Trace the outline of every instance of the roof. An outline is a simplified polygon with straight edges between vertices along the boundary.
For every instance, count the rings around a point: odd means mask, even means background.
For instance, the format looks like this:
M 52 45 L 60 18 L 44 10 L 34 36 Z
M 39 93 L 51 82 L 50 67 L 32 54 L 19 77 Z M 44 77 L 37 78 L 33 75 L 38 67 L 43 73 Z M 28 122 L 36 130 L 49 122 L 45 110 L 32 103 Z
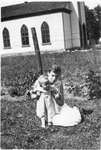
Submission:
M 39 15 L 52 13 L 61 11 L 65 11 L 69 13 L 70 13 L 71 10 L 70 10 L 69 6 L 70 2 L 25 2 L 25 3 L 14 5 L 3 7 L 1 9 L 1 21 L 3 21 L 15 19 L 22 18 L 26 17 Z

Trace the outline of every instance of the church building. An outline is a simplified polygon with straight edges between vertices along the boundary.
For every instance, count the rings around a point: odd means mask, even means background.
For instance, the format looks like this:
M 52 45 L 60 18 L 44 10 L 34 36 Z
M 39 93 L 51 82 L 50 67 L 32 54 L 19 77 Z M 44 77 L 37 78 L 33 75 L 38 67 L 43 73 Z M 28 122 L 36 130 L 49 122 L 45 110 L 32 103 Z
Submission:
M 24 53 L 28 52 L 26 53 L 34 52 L 35 48 L 33 43 L 33 39 L 32 28 L 35 28 L 37 36 L 40 51 L 43 52 L 61 52 L 77 48 L 81 49 L 86 47 L 87 43 L 86 23 L 85 14 L 85 9 L 84 2 L 74 2 L 76 3 L 65 1 L 64 3 L 63 1 L 59 2 L 44 2 L 40 1 L 42 2 L 25 2 L 21 4 L 14 5 L 2 7 L 1 10 L 1 35 L 2 39 L 1 44 L 1 54 Z

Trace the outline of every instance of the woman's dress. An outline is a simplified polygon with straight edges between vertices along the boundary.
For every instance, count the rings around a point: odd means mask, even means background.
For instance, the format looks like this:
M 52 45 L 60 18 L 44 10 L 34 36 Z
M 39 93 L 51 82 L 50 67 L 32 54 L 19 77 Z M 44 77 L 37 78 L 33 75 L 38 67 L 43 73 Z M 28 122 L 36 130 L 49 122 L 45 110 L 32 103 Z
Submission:
M 81 115 L 79 110 L 76 106 L 72 107 L 68 106 L 65 102 L 64 104 L 61 108 L 60 112 L 53 117 L 52 121 L 53 125 L 64 126 L 72 126 L 76 125 L 81 122 Z
M 53 125 L 66 126 L 72 126 L 76 125 L 81 122 L 81 115 L 79 110 L 76 106 L 72 107 L 68 106 L 65 102 L 64 104 L 63 90 L 60 89 L 62 89 L 61 86 L 62 83 L 61 82 L 57 82 L 54 86 L 57 90 L 60 95 L 63 95 L 59 97 L 58 102 L 56 98 L 54 101 L 55 105 L 55 109 L 56 113 L 53 118 L 52 121 Z M 60 103 L 61 102 L 63 103 Z

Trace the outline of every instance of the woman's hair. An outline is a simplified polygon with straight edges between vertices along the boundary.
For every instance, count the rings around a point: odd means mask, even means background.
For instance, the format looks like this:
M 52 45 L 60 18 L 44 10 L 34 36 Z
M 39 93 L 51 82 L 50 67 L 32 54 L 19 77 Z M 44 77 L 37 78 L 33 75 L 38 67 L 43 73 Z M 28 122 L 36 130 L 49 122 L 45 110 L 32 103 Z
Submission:
M 61 67 L 57 65 L 52 65 L 51 70 L 50 68 L 49 72 L 52 71 L 57 75 L 59 76 L 61 73 Z

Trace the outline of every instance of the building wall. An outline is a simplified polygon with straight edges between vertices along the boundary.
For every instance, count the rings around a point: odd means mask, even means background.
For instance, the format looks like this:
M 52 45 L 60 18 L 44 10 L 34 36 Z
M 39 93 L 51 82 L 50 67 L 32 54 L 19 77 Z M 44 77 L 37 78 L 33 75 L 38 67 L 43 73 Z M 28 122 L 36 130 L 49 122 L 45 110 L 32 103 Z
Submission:
M 2 22 L 2 25 L 1 30 L 3 31 L 4 26 L 5 28 L 6 26 L 9 31 L 11 44 L 11 49 L 4 49 L 3 45 L 3 41 L 2 40 L 1 49 L 2 49 L 1 52 L 2 54 L 9 53 L 26 52 L 30 51 L 34 51 L 34 47 L 32 37 L 31 28 L 34 27 L 36 28 L 37 38 L 38 36 L 39 47 L 41 51 L 53 51 L 58 50 L 63 51 L 65 47 L 64 46 L 64 38 L 62 17 L 62 13 L 56 13 L 54 14 L 45 15 L 39 16 L 29 17 L 27 18 L 19 19 L 8 21 Z M 51 44 L 49 45 L 44 45 L 42 44 L 41 31 L 41 25 L 45 20 L 48 23 L 50 32 L 50 38 Z M 23 24 L 25 24 L 27 26 L 29 34 L 29 40 L 30 46 L 28 47 L 22 47 L 21 39 L 21 35 L 20 31 Z
M 71 32 L 72 38 L 71 36 L 72 44 L 72 48 L 79 47 L 80 47 L 80 34 L 79 21 L 78 14 L 74 7 L 75 6 L 71 3 L 70 2 L 70 7 L 72 11 L 70 15 L 70 18 L 71 22 L 70 20 L 71 26 Z
M 78 2 L 76 0 L 72 0 L 72 3 L 76 13 L 77 17 L 79 18 L 78 6 Z M 79 2 L 80 2 L 80 1 L 79 0 Z
M 62 13 L 63 21 L 64 37 L 65 47 L 65 49 L 69 49 L 72 48 L 72 42 L 71 39 L 72 41 L 71 37 L 72 37 L 71 33 L 71 29 L 70 18 L 70 14 L 64 13 Z
M 86 24 L 85 9 L 84 2 L 78 2 L 79 6 L 80 11 L 79 9 L 79 11 L 80 15 L 79 13 L 80 18 L 78 18 L 82 20 L 80 20 L 82 24 L 85 23 Z
M 80 36 L 81 48 L 85 49 L 86 48 L 88 44 L 87 43 L 87 35 L 86 22 L 85 9 L 85 7 L 84 2 L 78 2 L 78 6 L 79 18 L 80 32 Z

